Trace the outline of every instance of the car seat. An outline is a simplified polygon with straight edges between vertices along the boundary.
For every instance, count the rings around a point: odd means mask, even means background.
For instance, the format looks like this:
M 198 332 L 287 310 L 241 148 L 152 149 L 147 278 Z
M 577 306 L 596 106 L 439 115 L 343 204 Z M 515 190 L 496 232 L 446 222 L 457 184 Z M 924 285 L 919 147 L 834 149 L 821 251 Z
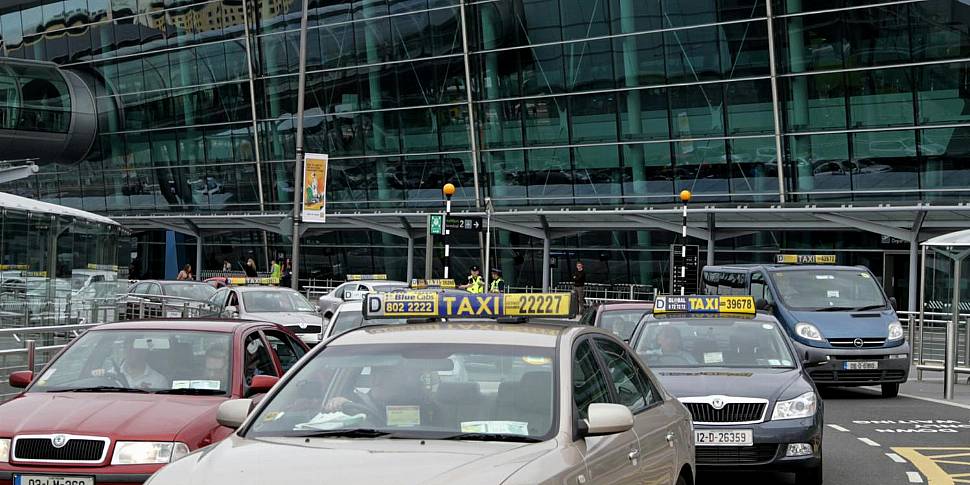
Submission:
M 435 425 L 450 429 L 461 429 L 461 422 L 484 420 L 481 412 L 483 399 L 478 382 L 443 382 L 438 385 L 435 400 L 439 414 L 434 419 Z
M 522 377 L 519 383 L 519 392 L 515 393 L 513 403 L 515 414 L 512 419 L 516 421 L 524 421 L 528 423 L 528 430 L 531 435 L 543 435 L 547 433 L 551 424 L 553 415 L 552 404 L 553 393 L 551 372 L 526 372 Z

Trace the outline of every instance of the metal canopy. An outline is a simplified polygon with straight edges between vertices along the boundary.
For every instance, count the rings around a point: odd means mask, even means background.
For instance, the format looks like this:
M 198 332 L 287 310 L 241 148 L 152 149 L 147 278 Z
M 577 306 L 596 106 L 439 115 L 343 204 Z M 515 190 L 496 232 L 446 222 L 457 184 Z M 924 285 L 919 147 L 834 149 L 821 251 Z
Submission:
M 967 230 L 958 231 L 932 238 L 922 243 L 923 246 L 934 247 L 966 247 L 970 246 L 970 229 L 965 229 Z
M 721 239 L 752 231 L 773 230 L 862 230 L 909 241 L 930 236 L 926 233 L 970 227 L 970 204 L 892 206 L 883 204 L 875 206 L 846 205 L 822 207 L 811 205 L 797 207 L 777 205 L 756 207 L 697 206 L 688 209 L 688 231 L 691 236 L 702 239 Z M 538 238 L 553 238 L 596 230 L 653 230 L 680 231 L 682 209 L 678 207 L 660 208 L 647 207 L 638 209 L 616 208 L 509 209 L 491 212 L 492 226 Z M 197 231 L 260 230 L 287 235 L 280 225 L 290 213 L 174 214 L 135 215 L 115 217 L 117 221 L 134 230 L 169 229 L 195 236 Z M 438 211 L 339 211 L 329 214 L 326 223 L 304 225 L 303 236 L 338 230 L 374 230 L 402 237 L 417 237 L 424 233 L 427 215 Z M 484 211 L 458 210 L 452 212 L 458 215 L 485 216 Z M 716 221 L 716 232 L 712 234 L 709 215 Z M 922 220 L 922 224 L 916 229 L 914 222 Z

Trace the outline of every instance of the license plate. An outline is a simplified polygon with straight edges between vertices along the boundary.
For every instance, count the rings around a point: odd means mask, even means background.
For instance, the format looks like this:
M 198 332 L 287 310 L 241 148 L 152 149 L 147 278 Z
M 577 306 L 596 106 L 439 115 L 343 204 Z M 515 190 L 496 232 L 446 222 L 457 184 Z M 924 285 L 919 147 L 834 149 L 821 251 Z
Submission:
M 753 434 L 752 430 L 695 430 L 695 445 L 700 446 L 753 446 Z
M 60 476 L 38 475 L 14 475 L 13 485 L 94 485 L 95 482 L 93 477 L 75 476 Z
M 874 370 L 878 369 L 878 361 L 848 361 L 844 363 L 844 370 Z

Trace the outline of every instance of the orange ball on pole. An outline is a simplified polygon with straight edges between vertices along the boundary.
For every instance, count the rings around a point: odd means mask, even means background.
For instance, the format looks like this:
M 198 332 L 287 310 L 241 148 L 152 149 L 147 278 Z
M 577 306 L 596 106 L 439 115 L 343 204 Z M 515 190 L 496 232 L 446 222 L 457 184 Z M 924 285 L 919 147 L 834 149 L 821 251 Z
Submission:
M 689 202 L 691 199 L 692 195 L 690 191 L 688 190 L 684 190 L 680 192 L 680 200 L 685 203 Z
M 448 183 L 443 186 L 443 192 L 446 197 L 450 197 L 455 194 L 456 189 L 454 185 L 450 183 Z

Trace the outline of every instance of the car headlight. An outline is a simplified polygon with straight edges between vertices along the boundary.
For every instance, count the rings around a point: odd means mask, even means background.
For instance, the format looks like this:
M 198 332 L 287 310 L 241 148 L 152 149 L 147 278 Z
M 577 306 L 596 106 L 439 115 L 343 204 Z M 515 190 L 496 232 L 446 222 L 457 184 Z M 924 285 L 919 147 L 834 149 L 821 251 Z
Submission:
M 809 391 L 793 399 L 784 401 L 778 401 L 775 405 L 771 420 L 779 420 L 803 418 L 810 417 L 814 415 L 817 409 L 817 399 L 813 391 Z
M 148 442 L 120 441 L 116 443 L 111 465 L 159 464 L 166 464 L 176 460 L 188 454 L 190 450 L 186 444 L 178 442 Z
M 902 326 L 900 322 L 896 321 L 897 322 L 890 323 L 888 327 L 888 340 L 898 340 L 904 338 L 904 331 Z
M 824 339 L 817 327 L 810 323 L 802 322 L 795 325 L 795 333 L 801 337 L 809 340 L 824 341 Z
M 10 449 L 11 443 L 11 439 L 0 439 L 0 462 L 8 462 L 9 460 Z

